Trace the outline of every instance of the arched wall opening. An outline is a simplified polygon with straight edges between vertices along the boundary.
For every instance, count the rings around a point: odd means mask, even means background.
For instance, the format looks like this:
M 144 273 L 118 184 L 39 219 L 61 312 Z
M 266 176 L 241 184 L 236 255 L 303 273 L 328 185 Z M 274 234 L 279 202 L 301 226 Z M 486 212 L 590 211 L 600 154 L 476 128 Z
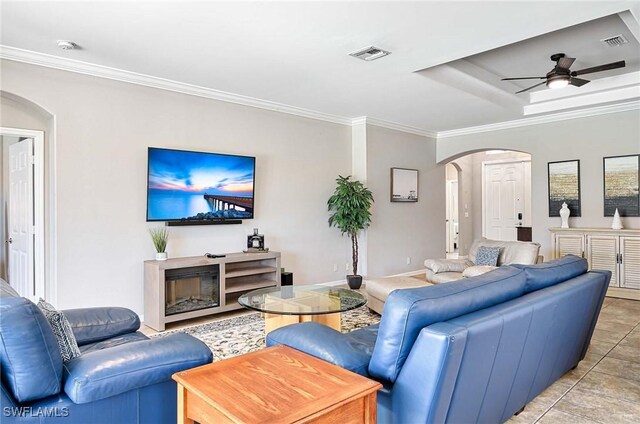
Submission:
M 49 301 L 55 304 L 57 300 L 56 235 L 56 207 L 55 138 L 55 115 L 31 100 L 0 89 L 0 126 L 10 133 L 16 130 L 28 130 L 32 132 L 43 132 L 43 194 L 42 198 L 44 217 L 43 227 L 44 257 L 44 297 Z M 3 225 L 5 225 L 6 218 L 3 213 Z
M 440 162 L 446 164 L 447 172 L 447 187 L 451 186 L 451 180 L 456 176 L 457 193 L 446 192 L 447 211 L 452 210 L 452 205 L 457 204 L 457 222 L 446 221 L 448 233 L 446 251 L 449 257 L 466 256 L 473 241 L 481 237 L 505 240 L 518 240 L 532 225 L 531 166 L 531 154 L 521 151 L 494 149 L 476 149 L 458 153 Z M 455 240 L 455 250 L 452 251 L 451 239 Z

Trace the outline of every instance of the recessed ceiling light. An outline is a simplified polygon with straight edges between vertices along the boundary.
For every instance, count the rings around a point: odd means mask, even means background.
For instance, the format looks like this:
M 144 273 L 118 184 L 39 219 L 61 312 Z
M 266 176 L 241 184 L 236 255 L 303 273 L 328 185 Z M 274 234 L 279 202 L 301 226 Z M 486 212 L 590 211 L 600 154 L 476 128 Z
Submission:
M 366 61 L 370 61 L 375 60 L 388 55 L 392 53 L 373 46 L 370 46 L 348 54 L 349 55 Z
M 75 49 L 77 45 L 73 42 L 65 40 L 58 40 L 57 42 L 57 46 L 63 50 L 71 50 Z

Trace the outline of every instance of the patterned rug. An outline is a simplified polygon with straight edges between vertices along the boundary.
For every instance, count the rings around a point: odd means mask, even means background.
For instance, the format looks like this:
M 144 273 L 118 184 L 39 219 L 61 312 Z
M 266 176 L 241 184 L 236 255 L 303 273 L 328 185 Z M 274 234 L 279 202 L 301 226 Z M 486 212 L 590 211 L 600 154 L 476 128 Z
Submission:
M 265 347 L 264 320 L 259 312 L 216 321 L 176 330 L 167 331 L 150 337 L 163 337 L 170 334 L 181 332 L 189 334 L 204 342 L 211 350 L 215 361 L 255 351 Z M 359 328 L 378 323 L 381 317 L 365 307 L 364 307 L 342 313 L 341 325 L 343 334 Z

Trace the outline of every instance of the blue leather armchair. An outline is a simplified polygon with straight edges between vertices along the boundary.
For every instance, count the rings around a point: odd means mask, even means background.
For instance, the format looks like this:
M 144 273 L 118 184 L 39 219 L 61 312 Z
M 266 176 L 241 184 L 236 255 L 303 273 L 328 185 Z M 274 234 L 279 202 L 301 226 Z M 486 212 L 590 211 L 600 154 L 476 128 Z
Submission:
M 153 339 L 149 339 L 139 332 L 140 320 L 134 312 L 124 308 L 89 308 L 64 311 L 78 342 L 82 355 L 63 364 L 55 337 L 46 319 L 35 304 L 20 296 L 5 282 L 0 280 L 0 345 L 2 423 L 76 423 L 80 424 L 99 423 L 176 423 L 177 394 L 176 385 L 171 379 L 172 373 L 212 362 L 212 354 L 205 344 L 189 335 L 181 333 Z
M 480 276 L 433 286 L 392 291 L 385 304 L 380 324 L 342 334 L 328 327 L 312 322 L 287 326 L 267 334 L 267 345 L 285 344 L 380 382 L 384 387 L 378 394 L 378 422 L 383 423 L 503 423 L 580 361 L 585 356 L 610 279 L 610 272 L 587 271 L 587 262 L 582 258 L 568 256 L 562 259 L 538 265 L 505 266 Z

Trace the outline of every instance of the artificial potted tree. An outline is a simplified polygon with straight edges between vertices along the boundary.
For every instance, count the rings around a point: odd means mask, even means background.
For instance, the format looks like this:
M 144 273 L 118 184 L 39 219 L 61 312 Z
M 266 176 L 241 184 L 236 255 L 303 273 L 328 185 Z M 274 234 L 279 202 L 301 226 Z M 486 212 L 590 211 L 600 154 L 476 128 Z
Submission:
M 153 243 L 156 250 L 156 260 L 166 260 L 168 256 L 166 250 L 168 239 L 169 233 L 166 227 L 159 227 L 157 228 L 148 229 Z
M 341 231 L 342 235 L 346 234 L 350 237 L 352 246 L 352 264 L 353 275 L 347 275 L 347 280 L 348 284 L 351 289 L 359 289 L 362 283 L 362 276 L 358 275 L 358 236 L 360 232 L 368 227 L 371 221 L 371 216 L 370 207 L 374 201 L 372 193 L 359 180 L 351 180 L 351 176 L 344 177 L 340 175 L 336 180 L 337 185 L 333 194 L 328 200 L 328 209 L 331 214 L 328 221 L 330 227 L 335 226 Z

